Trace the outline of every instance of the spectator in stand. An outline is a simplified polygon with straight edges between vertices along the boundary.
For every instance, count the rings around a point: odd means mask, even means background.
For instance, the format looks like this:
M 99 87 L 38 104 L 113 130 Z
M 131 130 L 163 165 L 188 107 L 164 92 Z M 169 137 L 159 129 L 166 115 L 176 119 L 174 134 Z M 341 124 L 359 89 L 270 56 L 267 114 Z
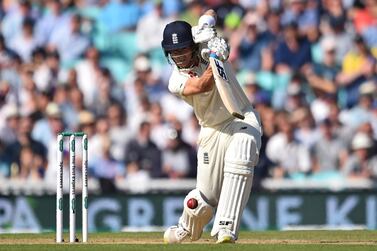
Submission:
M 376 28 L 377 21 L 377 17 L 376 12 L 377 5 L 376 1 L 372 0 L 361 1 L 361 8 L 354 8 L 352 15 L 353 23 L 357 33 L 363 36 L 368 46 L 373 47 L 377 50 L 377 26 Z
M 219 1 L 217 5 L 213 8 L 217 14 L 217 26 L 223 28 L 228 19 L 231 18 L 241 19 L 245 14 L 246 12 L 245 8 L 240 4 L 238 0 L 226 0 L 224 1 Z
M 236 34 L 236 37 L 231 37 L 231 45 L 236 54 L 231 56 L 238 58 L 239 64 L 240 69 L 247 69 L 253 71 L 257 71 L 261 69 L 262 53 L 263 50 L 266 45 L 266 41 L 263 37 L 258 27 L 260 22 L 260 18 L 256 12 L 249 11 L 245 16 L 241 25 Z
M 364 178 L 377 177 L 377 157 L 376 153 L 370 154 L 370 148 L 374 145 L 372 140 L 366 133 L 359 132 L 353 137 L 352 144 L 352 154 L 346 162 L 343 170 L 343 174 L 349 177 L 356 178 Z
M 9 84 L 9 88 L 6 93 L 5 91 L 3 94 L 6 101 L 7 102 L 19 105 L 21 102 L 22 80 L 21 76 L 23 72 L 24 66 L 22 62 L 22 59 L 16 54 L 14 54 L 12 60 L 8 61 L 9 65 L 0 68 L 1 77 L 3 81 L 8 83 Z
M 31 58 L 33 50 L 37 48 L 38 45 L 36 40 L 33 34 L 34 32 L 34 21 L 28 18 L 23 21 L 22 25 L 22 29 L 18 35 L 17 33 L 8 44 L 10 48 L 16 52 L 22 59 L 23 61 L 27 63 L 31 62 Z
M 313 26 L 317 26 L 319 22 L 317 2 L 314 0 L 289 0 L 287 5 L 282 15 L 281 20 L 282 25 L 285 26 L 293 22 L 297 22 L 299 31 L 305 34 L 307 27 Z
M 137 42 L 138 46 L 142 52 L 149 52 L 155 49 L 160 49 L 161 38 L 163 33 L 163 30 L 166 24 L 172 21 L 172 18 L 165 16 L 163 12 L 164 2 L 160 0 L 161 1 L 155 1 L 154 5 L 154 9 L 149 13 L 142 17 L 138 23 L 136 28 Z
M 95 159 L 99 158 L 102 156 L 103 150 L 103 146 L 102 148 L 103 141 L 107 141 L 109 136 L 109 123 L 106 117 L 97 116 L 95 123 L 94 121 L 95 127 L 95 132 L 91 140 L 91 153 Z
M 136 111 L 133 113 L 129 112 L 134 116 L 130 117 L 129 118 L 129 124 L 132 131 L 137 131 L 141 123 L 146 120 L 149 120 L 149 116 L 151 107 L 151 104 L 146 93 L 145 93 L 144 89 L 139 86 L 142 86 L 143 86 L 141 80 L 140 82 L 139 80 L 135 82 L 136 86 L 138 86 L 137 88 L 142 90 L 138 99 L 139 106 L 138 106 Z
M 126 106 L 128 114 L 135 114 L 130 119 L 130 124 L 132 128 L 137 128 L 140 122 L 148 118 L 150 110 L 150 104 L 152 103 L 161 101 L 162 102 L 167 92 L 167 88 L 162 82 L 158 75 L 152 71 L 152 67 L 149 59 L 145 54 L 140 54 L 135 57 L 134 63 L 134 69 L 124 86 L 126 101 L 125 108 Z
M 145 92 L 148 96 L 148 98 L 151 102 L 155 102 L 160 100 L 163 94 L 166 93 L 167 89 L 161 82 L 161 80 L 158 75 L 157 76 L 155 72 L 153 72 L 152 66 L 150 60 L 146 55 L 140 54 L 135 58 L 134 65 L 134 67 L 136 75 L 136 78 L 140 80 L 143 84 Z
M 0 33 L 0 70 L 1 74 L 4 70 L 3 69 L 11 68 L 12 66 L 13 61 L 16 55 L 16 53 L 7 46 L 4 39 L 4 36 Z
M 344 1 L 340 0 L 324 0 L 322 5 L 323 9 L 322 19 L 328 23 L 332 22 L 341 24 L 346 22 L 347 20 L 347 14 L 343 4 Z
M 303 67 L 311 64 L 312 60 L 311 53 L 310 44 L 307 39 L 299 35 L 298 28 L 296 23 L 290 23 L 284 26 L 284 40 L 280 41 L 277 47 L 275 52 L 274 59 L 276 66 L 276 72 L 280 74 L 292 74 L 295 72 L 300 72 Z
M 80 90 L 79 88 L 75 87 L 71 88 L 65 86 L 61 88 L 56 88 L 60 90 L 56 94 L 60 93 L 64 97 L 60 97 L 64 100 L 58 101 L 61 106 L 63 110 L 64 121 L 67 121 L 68 128 L 72 129 L 72 131 L 76 130 L 79 126 L 80 121 L 79 120 L 79 114 L 81 111 L 86 109 L 86 107 L 84 103 L 84 98 L 83 94 Z
M 77 15 L 73 15 L 70 20 L 69 26 L 64 28 L 66 29 L 62 29 L 52 35 L 49 42 L 49 47 L 56 48 L 59 53 L 61 60 L 62 66 L 68 68 L 72 66 L 85 52 L 89 46 L 90 42 L 88 36 L 81 31 L 81 26 L 82 20 L 81 16 Z
M 375 56 L 370 49 L 365 43 L 362 37 L 356 36 L 354 40 L 354 46 L 353 50 L 349 51 L 344 58 L 342 66 L 342 70 L 337 79 L 339 85 L 343 87 L 343 94 L 346 97 L 342 100 L 342 106 L 349 108 L 353 106 L 357 103 L 359 95 L 358 89 L 363 82 L 370 79 L 374 78 L 376 73 L 375 69 L 377 61 L 377 52 Z
M 44 175 L 45 169 L 45 164 L 43 159 L 39 156 L 35 154 L 31 146 L 27 145 L 23 145 L 25 146 L 21 146 L 19 157 L 18 171 L 19 173 L 17 178 L 23 179 L 26 180 L 31 180 L 38 181 L 42 179 Z
M 16 140 L 17 129 L 19 121 L 20 115 L 17 106 L 14 104 L 7 104 L 5 105 L 0 105 L 0 141 L 5 144 L 3 145 L 8 145 L 15 142 Z
M 67 87 L 74 88 L 78 88 L 78 77 L 77 72 L 75 68 L 70 68 L 72 69 L 68 70 L 67 75 L 65 80 L 62 84 L 66 85 Z
M 295 136 L 294 137 L 308 149 L 312 149 L 313 146 L 320 138 L 321 137 L 318 129 L 315 124 L 315 122 L 311 113 L 309 107 L 306 106 L 304 107 L 299 108 L 292 113 L 291 114 L 291 120 L 293 124 L 296 129 L 294 134 Z
M 46 109 L 52 98 L 50 92 L 43 91 L 40 91 L 36 92 L 36 110 L 33 114 L 33 119 L 34 121 L 38 121 L 44 118 Z
M 145 121 L 140 124 L 138 133 L 136 137 L 134 138 L 127 144 L 125 156 L 127 168 L 127 170 L 129 165 L 137 165 L 140 169 L 148 172 L 151 177 L 159 177 L 161 174 L 161 163 L 162 165 L 161 156 L 161 151 L 157 147 L 151 140 L 150 136 L 151 130 L 151 126 L 149 122 Z
M 125 153 L 129 151 L 126 147 L 131 138 L 135 134 L 129 127 L 128 122 L 127 115 L 123 106 L 119 103 L 112 103 L 107 110 L 106 117 L 109 123 L 109 133 L 112 144 L 111 149 L 111 155 L 118 161 L 125 162 Z
M 320 124 L 320 130 L 321 136 L 315 144 L 311 152 L 313 161 L 313 172 L 323 172 L 334 171 L 339 172 L 344 165 L 347 157 L 347 152 L 348 150 L 347 145 L 344 144 L 342 139 L 336 134 L 336 128 L 333 124 L 329 119 L 324 119 Z
M 124 90 L 126 99 L 125 106 L 127 108 L 127 112 L 134 114 L 136 110 L 140 107 L 140 102 L 143 96 L 148 95 L 146 88 L 147 83 L 151 83 L 151 87 L 155 81 L 157 81 L 155 73 L 152 71 L 152 67 L 149 58 L 144 54 L 138 54 L 134 60 L 133 69 L 127 78 L 124 84 Z M 155 100 L 158 101 L 158 99 Z
M 268 18 L 267 18 L 271 11 L 274 12 L 278 9 L 278 6 L 276 6 L 276 2 L 267 0 L 259 0 L 254 4 L 256 4 L 255 8 L 251 8 L 251 9 L 255 9 L 256 13 L 258 14 L 261 19 L 263 19 L 261 26 L 260 25 L 261 30 L 266 30 L 267 25 L 266 22 Z M 247 10 L 250 10 L 250 8 L 247 8 L 247 6 L 239 1 L 242 6 Z
M 267 21 L 266 26 L 267 24 L 266 30 L 263 34 L 264 37 L 271 48 L 275 48 L 277 43 L 277 42 L 282 35 L 281 25 L 280 22 L 281 12 L 277 10 L 272 10 L 268 12 L 267 17 Z
M 43 2 L 43 6 L 45 11 L 43 12 L 43 16 L 37 21 L 36 28 L 36 37 L 39 45 L 43 45 L 48 44 L 53 34 L 57 33 L 69 26 L 71 15 L 70 11 L 65 10 L 62 4 L 62 1 L 58 0 L 48 0 Z
M 33 125 L 30 116 L 25 115 L 20 118 L 17 133 L 17 141 L 9 145 L 5 148 L 6 155 L 8 159 L 8 165 L 13 169 L 11 175 L 17 178 L 21 178 L 25 179 L 29 178 L 42 178 L 46 167 L 46 163 L 47 151 L 45 146 L 40 142 L 32 138 L 31 133 Z
M 195 162 L 192 160 L 195 155 L 191 146 L 182 140 L 181 134 L 181 130 L 176 130 L 173 126 L 168 132 L 168 140 L 167 145 L 162 154 L 162 173 L 164 177 L 168 177 L 172 179 L 179 179 L 189 177 L 190 167 L 195 165 Z
M 6 178 L 10 176 L 10 168 L 7 162 L 7 157 L 5 151 L 6 143 L 4 142 L 3 141 L 1 137 L 0 138 L 0 178 Z
M 146 93 L 145 93 L 143 81 L 140 79 L 132 79 L 133 82 L 124 85 L 124 94 L 125 98 L 124 107 L 126 107 L 128 115 L 129 114 L 137 114 L 137 112 L 140 107 L 140 103 L 143 96 L 146 96 Z
M 278 133 L 272 136 L 268 142 L 266 148 L 266 153 L 268 158 L 274 163 L 272 171 L 272 176 L 276 178 L 292 177 L 296 174 L 304 174 L 309 172 L 311 168 L 311 164 L 310 155 L 308 149 L 301 143 L 297 141 L 294 137 L 294 130 L 293 125 L 288 114 L 286 113 L 280 113 L 276 118 L 276 122 L 278 129 Z
M 313 63 L 318 63 L 322 61 L 322 57 L 321 44 L 321 35 L 320 30 L 318 26 L 310 26 L 306 28 L 307 30 L 305 34 L 310 44 L 311 52 L 312 59 Z
M 102 8 L 98 18 L 98 22 L 100 22 L 110 33 L 122 31 L 123 30 L 134 31 L 139 20 L 140 16 L 141 9 L 138 2 L 123 0 L 119 1 L 106 1 L 106 4 Z
M 160 102 L 156 102 L 151 104 L 150 114 L 149 115 L 151 126 L 151 138 L 152 140 L 157 146 L 161 150 L 166 148 L 168 141 L 168 131 L 171 129 L 166 120 L 164 116 L 162 108 Z
M 124 171 L 123 166 L 112 157 L 110 151 L 111 145 L 111 141 L 109 137 L 102 135 L 101 140 L 100 148 L 101 152 L 100 155 L 92 156 L 96 159 L 92 162 L 91 171 L 94 177 L 98 178 L 99 180 L 101 191 L 103 193 L 113 193 L 117 191 L 115 184 L 116 180 L 124 176 Z
M 77 131 L 86 133 L 88 136 L 88 142 L 94 136 L 95 132 L 95 126 L 96 118 L 94 114 L 88 110 L 81 110 L 78 115 L 79 122 L 78 127 L 73 131 Z
M 34 80 L 38 89 L 38 90 L 51 92 L 60 83 L 64 76 L 64 72 L 61 68 L 60 61 L 60 57 L 58 52 L 54 50 L 45 52 L 43 49 L 42 54 L 43 59 L 40 65 L 35 65 L 35 69 L 33 77 Z
M 31 1 L 27 0 L 14 1 L 14 6 L 11 6 L 8 10 L 5 16 L 2 20 L 1 29 L 7 43 L 10 44 L 17 35 L 18 32 L 21 31 L 25 20 L 29 19 L 34 21 L 37 15 L 33 10 Z
M 55 103 L 50 102 L 47 106 L 45 112 L 45 117 L 37 121 L 34 125 L 32 132 L 32 137 L 36 140 L 40 141 L 48 150 L 52 142 L 56 143 L 56 135 L 64 130 L 64 125 L 61 108 Z
M 276 119 L 277 113 L 269 104 L 261 100 L 256 103 L 256 109 L 259 113 L 260 114 L 263 126 L 263 136 L 266 136 L 265 137 L 265 142 L 263 143 L 267 143 L 272 136 L 277 133 L 277 127 L 275 119 Z M 262 148 L 264 144 L 262 144 Z M 263 137 L 262 136 L 262 139 L 263 141 Z
M 8 95 L 10 91 L 10 86 L 8 82 L 6 81 L 1 81 L 0 84 L 0 108 L 4 105 L 6 105 L 8 97 Z
M 284 105 L 284 109 L 289 112 L 293 112 L 303 107 L 304 107 L 308 106 L 307 101 L 307 96 L 304 89 L 305 85 L 304 80 L 301 75 L 297 74 L 293 76 L 292 77 L 288 85 L 286 90 L 287 94 Z
M 333 100 L 333 101 L 329 103 L 329 110 L 328 117 L 323 118 L 325 119 L 329 119 L 333 128 L 334 128 L 334 132 L 337 138 L 338 138 L 342 141 L 344 146 L 346 146 L 349 150 L 351 147 L 351 143 L 354 132 L 354 129 L 341 122 L 339 116 L 341 110 L 340 109 L 335 100 Z
M 119 85 L 118 87 L 113 78 L 109 69 L 105 68 L 101 68 L 99 72 L 98 81 L 97 83 L 98 87 L 95 97 L 96 102 L 91 106 L 91 110 L 98 116 L 104 116 L 108 108 L 112 103 L 121 102 L 123 101 L 123 93 Z
M 133 161 L 127 165 L 126 174 L 126 179 L 123 181 L 126 182 L 129 186 L 129 188 L 130 192 L 135 193 L 144 193 L 148 192 L 149 183 L 151 178 L 150 173 L 146 170 L 141 169 L 140 164 L 139 162 L 135 161 Z
M 39 66 L 45 61 L 46 57 L 46 48 L 38 46 L 34 51 L 33 49 L 31 63 L 34 69 L 35 69 Z
M 163 2 L 163 12 L 165 16 L 175 16 L 179 15 L 180 11 L 181 13 L 183 8 L 184 3 L 181 2 L 183 1 L 178 0 L 156 0 L 155 2 L 159 3 L 161 1 Z
M 263 9 L 263 10 L 267 9 L 267 11 L 270 9 L 274 10 L 281 9 L 282 7 L 283 1 L 279 0 L 239 0 L 239 2 L 244 8 L 251 9 Z M 214 0 L 215 2 L 219 0 Z M 213 1 L 208 1 L 211 2 Z
M 34 113 L 37 109 L 37 89 L 35 83 L 33 79 L 33 70 L 29 67 L 25 67 L 22 69 L 21 76 L 21 82 L 22 84 L 19 93 L 20 100 L 19 101 L 20 109 L 20 113 L 26 114 L 30 114 Z
M 256 78 L 254 73 L 250 72 L 246 72 L 243 80 L 244 81 L 240 81 L 241 86 L 242 84 L 243 90 L 251 103 L 254 105 L 255 105 L 257 101 L 258 95 L 261 95 L 261 91 L 256 81 Z
M 376 133 L 373 128 L 371 122 L 367 122 L 362 124 L 361 124 L 357 131 L 358 132 L 364 133 L 369 136 L 372 140 L 372 146 L 370 149 L 370 155 L 377 154 L 377 138 L 374 137 L 375 133 Z
M 375 93 L 374 98 L 375 96 L 372 112 L 372 116 L 370 122 L 374 132 L 374 138 L 377 139 L 377 100 L 376 102 L 377 98 L 377 87 Z
M 203 8 L 202 1 L 200 0 L 186 0 L 185 2 L 185 6 L 186 5 L 184 10 L 180 15 L 179 19 L 187 22 L 191 24 L 192 25 L 196 25 L 198 20 L 203 13 Z
M 101 68 L 99 58 L 100 60 L 100 55 L 98 50 L 94 47 L 90 47 L 86 49 L 85 58 L 78 63 L 75 67 L 77 74 L 77 80 L 78 86 L 84 95 L 84 103 L 88 106 L 94 105 L 96 92 L 98 88 L 97 84 L 100 73 Z
M 196 178 L 197 176 L 197 154 L 196 150 L 197 146 L 198 145 L 194 146 L 191 145 L 183 139 L 183 124 L 177 117 L 173 116 L 169 116 L 167 119 L 168 126 L 169 126 L 179 133 L 178 134 L 180 141 L 181 149 L 184 149 L 187 153 L 189 157 L 189 163 L 190 161 L 189 167 L 189 171 L 186 177 L 189 178 Z
M 73 107 L 72 104 L 69 99 L 69 92 L 70 88 L 66 85 L 59 85 L 51 92 L 53 93 L 52 102 L 56 103 L 59 107 L 61 110 L 62 116 L 66 126 L 66 129 L 71 130 L 77 126 L 78 120 L 76 112 Z
M 192 108 L 186 102 L 179 98 L 175 95 L 171 95 L 170 93 L 165 93 L 162 97 L 160 101 L 164 114 L 166 118 L 170 117 L 174 117 L 183 122 L 184 123 L 190 121 L 192 122 Z
M 326 39 L 328 37 L 332 37 L 336 42 L 337 47 L 336 50 L 336 60 L 339 65 L 341 65 L 346 54 L 352 49 L 353 43 L 352 38 L 353 40 L 353 34 L 352 32 L 345 29 L 346 23 L 340 19 L 332 19 L 328 20 L 324 19 L 323 22 L 321 31 L 324 37 L 320 40 Z
M 325 119 L 328 116 L 331 102 L 336 99 L 337 93 L 337 85 L 336 78 L 339 72 L 340 72 L 340 68 L 336 62 L 335 56 L 336 50 L 336 41 L 331 37 L 322 40 L 321 46 L 324 52 L 323 62 L 314 64 L 313 67 L 307 68 L 305 72 L 305 76 L 312 90 L 314 95 L 314 100 L 310 103 L 311 111 L 317 123 L 318 123 Z
M 337 62 L 335 57 L 337 48 L 336 40 L 332 37 L 325 37 L 321 42 L 321 50 L 323 51 L 323 55 L 322 62 L 317 63 L 313 64 L 313 67 L 308 69 L 305 73 L 306 78 L 307 78 L 310 85 L 313 89 L 321 91 L 329 94 L 333 94 L 337 92 L 336 85 L 336 78 L 341 69 Z
M 374 82 L 364 82 L 359 88 L 359 99 L 357 104 L 351 109 L 347 110 L 343 110 L 340 115 L 340 120 L 345 124 L 353 128 L 358 128 L 362 123 L 369 122 L 373 115 L 372 114 L 374 95 L 375 86 Z

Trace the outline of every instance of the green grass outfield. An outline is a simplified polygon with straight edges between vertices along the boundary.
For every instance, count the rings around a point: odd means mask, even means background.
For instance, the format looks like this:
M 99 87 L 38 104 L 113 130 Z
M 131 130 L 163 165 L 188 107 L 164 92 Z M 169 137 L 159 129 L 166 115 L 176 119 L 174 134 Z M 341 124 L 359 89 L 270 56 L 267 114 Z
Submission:
M 232 251 L 237 250 L 278 251 L 290 251 L 301 250 L 305 251 L 320 250 L 342 251 L 377 250 L 377 231 L 274 231 L 269 231 L 265 232 L 241 232 L 239 240 L 236 244 L 216 244 L 207 232 L 199 242 L 186 242 L 182 244 L 171 245 L 163 244 L 162 237 L 162 233 L 98 233 L 89 235 L 89 242 L 85 244 L 79 243 L 71 244 L 67 243 L 59 244 L 55 244 L 55 233 L 37 234 L 0 234 L 0 250 L 23 250 L 35 250 L 39 251 L 56 250 L 74 250 L 107 251 L 117 250 L 128 251 L 159 250 L 177 250 L 182 251 L 201 250 L 205 251 L 216 250 Z M 68 240 L 68 233 L 63 237 Z

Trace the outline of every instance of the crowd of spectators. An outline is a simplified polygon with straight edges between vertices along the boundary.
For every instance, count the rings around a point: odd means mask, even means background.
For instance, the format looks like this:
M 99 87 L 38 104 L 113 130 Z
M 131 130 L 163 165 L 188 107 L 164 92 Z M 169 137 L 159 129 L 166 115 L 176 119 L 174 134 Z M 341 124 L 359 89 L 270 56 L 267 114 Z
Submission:
M 377 1 L 372 0 L 150 0 L 3 0 L 0 7 L 0 176 L 11 179 L 47 180 L 55 184 L 56 174 L 56 135 L 63 131 L 82 131 L 88 134 L 90 176 L 98 179 L 104 191 L 115 191 L 114 181 L 131 182 L 163 177 L 174 179 L 196 177 L 196 143 L 199 127 L 190 107 L 176 97 L 168 93 L 167 84 L 171 69 L 160 47 L 163 28 L 171 21 L 180 19 L 195 25 L 200 15 L 208 8 L 214 8 L 218 15 L 218 33 L 225 37 L 231 46 L 230 61 L 245 92 L 261 116 L 264 132 L 259 164 L 255 176 L 258 181 L 266 177 L 292 179 L 310 176 L 325 177 L 350 177 L 377 178 Z

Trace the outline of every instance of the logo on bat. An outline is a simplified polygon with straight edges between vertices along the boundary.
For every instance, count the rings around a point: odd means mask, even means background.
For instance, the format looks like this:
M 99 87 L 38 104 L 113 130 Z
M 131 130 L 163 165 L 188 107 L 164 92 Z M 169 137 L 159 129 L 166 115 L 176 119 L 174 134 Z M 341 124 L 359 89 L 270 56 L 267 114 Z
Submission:
M 225 70 L 222 64 L 219 60 L 215 59 L 214 60 L 215 64 L 219 74 L 225 81 L 228 81 L 228 79 L 226 75 Z
M 231 221 L 227 221 L 223 220 L 219 222 L 219 225 L 222 226 L 229 226 L 230 225 L 231 226 L 233 222 Z

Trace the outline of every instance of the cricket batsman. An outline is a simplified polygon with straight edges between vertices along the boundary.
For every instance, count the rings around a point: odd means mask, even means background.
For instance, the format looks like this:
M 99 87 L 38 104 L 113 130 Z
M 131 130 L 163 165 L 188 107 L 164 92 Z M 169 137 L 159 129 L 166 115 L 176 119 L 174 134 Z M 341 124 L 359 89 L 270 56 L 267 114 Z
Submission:
M 196 116 L 201 126 L 198 145 L 197 183 L 196 188 L 188 193 L 184 200 L 184 209 L 177 225 L 169 227 L 164 234 L 164 242 L 169 243 L 179 243 L 190 238 L 193 242 L 201 237 L 205 225 L 207 225 L 215 214 L 214 224 L 210 234 L 217 239 L 217 243 L 234 243 L 238 237 L 241 216 L 249 197 L 251 191 L 254 169 L 258 161 L 262 131 L 259 116 L 254 110 L 238 83 L 231 83 L 232 92 L 242 94 L 237 96 L 237 104 L 245 116 L 244 120 L 233 117 L 226 109 L 217 89 L 209 61 L 209 53 L 215 53 L 218 59 L 224 62 L 229 58 L 229 47 L 223 38 L 218 38 L 215 29 L 216 15 L 213 10 L 208 10 L 199 20 L 198 26 L 191 27 L 191 25 L 183 21 L 175 21 L 166 25 L 163 34 L 162 47 L 168 60 L 174 67 L 168 86 L 170 92 L 178 96 L 193 107 Z

